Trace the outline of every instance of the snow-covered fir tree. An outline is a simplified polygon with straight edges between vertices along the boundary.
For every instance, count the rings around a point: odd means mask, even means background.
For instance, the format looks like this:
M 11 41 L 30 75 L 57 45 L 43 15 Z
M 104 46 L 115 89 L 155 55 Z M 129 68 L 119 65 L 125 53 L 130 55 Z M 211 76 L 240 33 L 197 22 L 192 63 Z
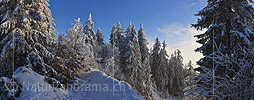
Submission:
M 75 78 L 75 75 L 81 70 L 86 70 L 95 66 L 96 66 L 96 63 L 93 56 L 94 54 L 92 45 L 89 43 L 85 43 L 85 41 L 88 37 L 89 38 L 83 31 L 83 26 L 79 18 L 77 21 L 76 19 L 72 27 L 66 31 L 66 35 L 64 35 L 63 40 L 58 40 L 59 43 L 58 46 L 63 48 L 60 49 L 56 52 L 57 56 L 61 57 L 64 61 L 64 72 L 62 72 L 62 77 L 66 77 L 67 79 L 64 81 L 70 81 Z
M 225 54 L 224 54 L 220 51 L 217 52 L 213 57 L 215 61 L 214 63 L 219 65 L 225 67 L 225 73 L 232 73 L 232 70 L 234 70 L 232 66 L 236 66 L 240 69 L 239 70 L 234 72 L 234 76 L 232 79 L 232 77 L 228 75 L 222 76 L 214 75 L 213 70 L 207 68 L 203 66 L 201 66 L 201 68 L 204 73 L 196 75 L 193 79 L 198 80 L 200 81 L 194 81 L 193 83 L 195 87 L 186 91 L 187 95 L 192 95 L 200 97 L 203 97 L 203 99 L 208 99 L 208 98 L 224 100 L 224 99 L 235 100 L 240 100 L 238 99 L 245 100 L 250 100 L 254 98 L 253 83 L 254 82 L 253 77 L 254 73 L 253 64 L 253 47 L 246 50 L 246 48 L 239 48 L 243 50 L 239 51 L 245 56 L 240 57 L 236 59 L 232 56 Z M 195 83 L 198 82 L 200 83 Z
M 96 34 L 97 42 L 98 45 L 100 46 L 105 45 L 103 37 L 104 37 L 102 34 L 102 32 L 100 28 L 99 28 Z
M 69 70 L 65 63 L 65 59 L 62 57 L 66 57 L 64 56 L 67 55 L 68 51 L 69 52 L 66 45 L 65 44 L 65 35 L 63 34 L 58 34 L 58 36 L 56 46 L 54 50 L 55 56 L 55 58 L 53 62 L 52 63 L 52 67 L 53 65 L 54 69 L 55 67 L 57 72 L 62 72 L 58 74 L 58 75 L 60 82 L 65 83 L 69 82 L 68 81 L 69 78 L 70 80 L 70 76 L 68 72 Z
M 138 41 L 136 32 L 134 22 L 133 25 L 129 28 L 131 29 L 130 32 L 126 33 L 126 38 L 124 44 L 122 54 L 124 54 L 120 57 L 122 57 L 121 67 L 120 65 L 123 74 L 124 74 L 125 77 L 124 80 L 131 84 L 144 98 L 148 99 L 152 99 L 151 94 L 147 92 L 147 88 L 146 85 L 147 79 L 144 78 L 148 76 L 144 76 L 144 70 L 142 64 L 142 60 L 141 56 L 140 47 Z
M 169 81 L 169 77 L 168 75 L 169 73 L 167 69 L 168 65 L 168 55 L 166 49 L 166 45 L 165 41 L 163 41 L 161 51 L 160 51 L 158 60 L 159 64 L 157 70 L 157 71 L 161 72 L 157 74 L 159 75 L 155 75 L 155 79 L 156 78 L 160 79 L 160 83 L 156 85 L 159 85 L 157 86 L 158 90 L 161 90 L 161 92 L 166 93 L 167 93 L 167 90 L 169 90 L 164 88 L 167 86 L 167 85 Z M 162 78 L 164 79 L 161 79 Z
M 195 70 L 194 72 L 194 68 L 192 62 L 193 61 L 189 61 L 189 63 L 185 65 L 185 69 L 184 67 L 185 71 L 184 73 L 186 74 L 184 74 L 186 78 L 185 77 L 185 81 L 186 81 L 188 86 L 192 84 L 189 84 L 189 82 L 193 82 L 194 81 L 194 77 L 196 74 Z
M 142 58 L 142 61 L 150 59 L 149 58 L 149 50 L 147 46 L 148 46 L 148 41 L 147 43 L 146 35 L 145 31 L 143 27 L 143 23 L 142 25 L 141 23 L 140 28 L 138 32 L 138 40 L 140 47 L 141 54 Z
M 36 2 L 29 0 L 1 0 L 0 3 L 1 10 L 0 15 L 0 53 L 0 77 L 13 78 L 10 80 L 14 81 L 16 77 L 12 77 L 16 69 L 20 67 L 24 67 L 33 69 L 36 72 L 42 75 L 45 75 L 45 79 L 54 78 L 52 77 L 57 76 L 57 72 L 50 66 L 50 62 L 53 61 L 54 57 L 51 51 L 54 44 L 55 38 L 53 23 L 50 11 L 48 7 L 48 0 L 36 0 Z M 8 91 L 3 91 L 0 89 L 1 94 Z M 11 95 L 10 99 L 15 97 L 12 97 L 18 95 Z M 13 94 L 19 93 L 18 91 Z M 6 88 L 1 86 L 1 88 Z M 7 84 L 9 83 L 4 83 Z
M 94 23 L 92 20 L 92 16 L 90 12 L 88 20 L 86 21 L 86 25 L 83 30 L 84 30 L 84 32 L 88 37 L 86 41 L 87 42 L 89 42 L 93 45 L 94 44 L 96 39 L 96 35 L 93 29 Z
M 143 84 L 146 86 L 143 86 L 147 89 L 145 89 L 147 94 L 151 96 L 152 98 L 152 88 L 151 73 L 150 60 L 149 62 L 150 56 L 148 47 L 148 43 L 145 36 L 146 36 L 145 29 L 144 31 L 143 24 L 140 24 L 140 28 L 138 32 L 138 40 L 140 47 L 141 56 L 142 62 L 142 70 L 143 70 L 142 74 L 144 78 L 145 83 Z
M 184 87 L 184 91 L 183 89 L 185 97 L 183 98 L 190 100 L 197 99 L 195 96 L 191 95 L 189 95 L 187 91 L 196 89 L 197 88 L 193 85 L 192 84 L 194 81 L 195 83 L 195 77 L 197 74 L 197 73 L 194 69 L 192 61 L 189 61 L 189 63 L 185 65 L 184 72 L 185 73 L 184 76 L 185 77 L 184 80 L 185 85 Z
M 110 41 L 111 45 L 115 45 L 116 43 L 117 35 L 116 34 L 117 28 L 114 23 L 113 25 L 110 36 Z
M 128 81 L 132 81 L 132 78 L 133 80 L 135 76 L 136 78 L 136 73 L 138 68 L 141 68 L 141 58 L 139 46 L 136 36 L 135 28 L 132 28 L 130 33 L 126 33 L 131 35 L 125 35 L 128 36 L 126 39 L 124 47 L 124 52 L 122 56 L 123 57 L 123 61 L 122 63 L 123 65 L 121 66 L 123 70 L 124 75 L 125 73 L 126 78 Z
M 197 16 L 201 16 L 201 20 L 199 18 L 197 24 L 193 24 L 193 28 L 194 27 L 199 30 L 206 29 L 208 29 L 205 33 L 194 36 L 200 39 L 196 42 L 203 45 L 195 50 L 195 51 L 203 53 L 205 57 L 201 59 L 197 62 L 200 66 L 204 66 L 210 69 L 214 68 L 215 66 L 215 71 L 216 75 L 220 75 L 224 74 L 224 68 L 221 67 L 216 65 L 213 65 L 213 60 L 207 56 L 210 56 L 218 51 L 217 49 L 212 46 L 215 45 L 220 46 L 222 53 L 234 56 L 235 58 L 242 56 L 242 54 L 238 51 L 240 51 L 238 45 L 235 43 L 241 43 L 239 44 L 247 48 L 250 47 L 252 41 L 253 43 L 253 32 L 251 28 L 252 26 L 253 28 L 252 22 L 253 24 L 253 8 L 249 4 L 247 0 L 234 1 L 230 0 L 209 0 L 207 6 L 196 14 Z
M 122 26 L 119 21 L 118 23 L 116 33 L 116 47 L 118 47 L 120 52 L 122 52 L 122 51 L 124 47 L 123 48 L 124 44 L 125 38 L 123 35 L 123 33 L 124 33 L 122 28 L 121 28 Z
M 168 55 L 167 53 L 165 40 L 162 44 L 162 47 L 158 38 L 157 38 L 154 45 L 153 44 L 153 48 L 151 52 L 150 64 L 151 66 L 152 79 L 153 81 L 154 87 L 162 99 L 163 98 L 168 98 L 171 96 L 179 97 L 182 98 L 184 94 L 184 90 L 186 86 L 186 83 L 184 83 L 185 80 L 193 74 L 189 74 L 189 70 L 192 68 L 185 68 L 183 62 L 183 58 L 181 55 L 181 51 L 177 49 L 173 54 L 172 53 L 170 60 Z
M 112 46 L 114 46 L 113 48 L 115 52 L 117 48 L 118 53 L 119 52 L 120 53 L 118 58 L 120 59 L 114 59 L 119 61 L 115 61 L 118 62 L 121 69 L 119 70 L 124 70 L 122 69 L 124 65 L 125 67 L 125 61 L 126 59 L 124 58 L 125 52 L 124 53 L 125 44 L 126 40 L 125 42 L 125 37 L 123 36 L 123 32 L 124 34 L 122 27 L 121 29 L 121 25 L 119 21 L 118 23 L 115 35 L 116 35 L 116 38 L 115 45 Z
M 169 79 L 170 79 L 168 74 L 169 74 L 167 67 L 168 67 L 168 56 L 167 54 L 165 41 L 164 41 L 161 49 L 161 44 L 157 36 L 156 40 L 155 45 L 154 43 L 153 49 L 151 53 L 151 62 L 152 78 L 155 85 L 156 89 L 159 93 L 162 98 L 167 98 L 168 90 L 169 89 L 168 86 Z
M 249 0 L 208 0 L 207 6 L 203 9 L 196 15 L 202 17 L 198 20 L 197 24 L 193 24 L 194 27 L 199 30 L 206 29 L 208 30 L 205 33 L 194 36 L 200 40 L 196 41 L 203 46 L 196 49 L 195 51 L 203 53 L 205 57 L 200 60 L 196 63 L 202 67 L 195 69 L 201 72 L 200 75 L 206 74 L 204 68 L 208 68 L 213 74 L 214 72 L 215 77 L 219 76 L 224 77 L 231 77 L 233 80 L 236 73 L 234 72 L 238 72 L 242 69 L 238 66 L 233 65 L 229 66 L 231 70 L 227 70 L 227 67 L 223 66 L 220 64 L 214 62 L 214 55 L 220 52 L 224 55 L 227 55 L 235 59 L 240 59 L 245 55 L 240 48 L 248 48 L 246 50 L 251 47 L 252 47 L 254 35 L 253 26 L 253 17 L 254 12 L 253 7 L 249 4 Z M 198 89 L 202 89 L 209 88 L 205 91 L 196 91 L 202 94 L 207 94 L 201 96 L 206 96 L 213 95 L 212 92 L 207 91 L 212 91 L 209 85 L 206 87 L 201 87 L 205 84 L 214 84 L 214 81 L 217 81 L 217 79 L 212 81 L 206 81 L 207 83 L 202 82 L 202 80 L 197 80 L 196 85 Z M 214 85 L 222 85 L 221 83 L 217 83 Z M 219 91 L 223 92 L 223 89 Z
M 112 56 L 106 56 L 108 57 L 112 57 L 113 55 L 110 54 L 114 54 L 114 57 L 114 58 L 118 58 L 119 59 L 113 59 L 115 60 L 119 60 L 116 62 L 119 62 L 120 56 L 119 47 L 115 45 L 120 43 L 117 43 L 117 41 L 119 41 L 117 37 L 120 36 L 123 40 L 124 38 L 122 35 L 123 32 L 121 31 L 124 29 L 121 29 L 121 25 L 119 21 L 117 26 L 116 27 L 114 23 L 111 31 L 110 37 L 109 41 L 110 39 L 110 43 L 106 45 L 106 46 L 109 51 L 113 51 L 109 53 L 106 53 Z M 112 50 L 109 50 L 110 49 Z
M 122 77 L 122 74 L 118 74 L 116 73 L 120 70 L 118 70 L 119 66 L 117 66 L 116 61 L 115 63 L 114 57 L 110 57 L 112 58 L 107 59 L 104 66 L 103 71 L 110 76 L 120 78 L 121 75 Z
M 102 69 L 101 67 L 102 71 L 103 71 L 107 74 L 118 79 L 123 79 L 124 77 L 124 76 L 121 72 L 121 70 L 119 70 L 119 60 L 116 59 L 119 59 L 119 54 L 120 54 L 118 50 L 118 48 L 111 48 L 114 47 L 110 44 L 112 43 L 105 43 L 105 47 L 103 48 L 104 54 L 103 52 L 104 56 L 103 57 L 105 61 L 105 63 L 102 63 Z
M 171 56 L 169 63 L 171 67 L 171 70 L 169 76 L 170 74 L 170 84 L 169 82 L 171 89 L 169 90 L 170 94 L 171 94 L 175 96 L 180 96 L 181 98 L 184 94 L 183 89 L 184 91 L 185 85 L 184 81 L 187 76 L 186 76 L 184 72 L 185 72 L 183 61 L 183 57 L 181 56 L 181 52 L 178 48 Z
M 157 72 L 159 71 L 157 71 L 159 68 L 160 63 L 159 63 L 158 59 L 159 60 L 158 58 L 160 58 L 159 55 L 161 48 L 160 49 L 161 45 L 161 44 L 157 36 L 154 46 L 153 44 L 153 47 L 151 53 L 150 63 L 151 67 L 152 78 L 154 83 L 157 85 L 161 84 L 160 83 L 160 81 L 159 83 L 160 79 L 158 79 L 163 77 L 156 78 L 158 77 Z M 159 87 L 161 86 L 156 86 Z M 159 91 L 160 93 L 160 90 Z
M 53 26 L 53 22 L 52 20 L 51 13 L 48 7 L 48 0 L 38 0 L 35 2 L 27 0 L 0 0 L 1 11 L 0 16 L 1 14 L 0 21 L 1 19 L 0 28 L 0 42 L 1 40 L 0 47 L 1 54 L 0 59 L 0 76 L 6 76 L 10 77 L 12 73 L 12 67 L 14 67 L 14 71 L 17 67 L 24 66 L 29 66 L 37 70 L 34 71 L 45 75 L 49 71 L 45 69 L 48 68 L 53 69 L 47 64 L 54 58 L 50 51 L 52 46 L 54 42 L 55 35 L 53 31 L 55 30 Z M 14 59 L 15 63 L 12 65 Z M 41 6 L 35 6 L 39 4 Z M 40 63 L 37 61 L 41 61 Z
M 96 44 L 93 45 L 94 52 L 94 56 L 97 62 L 99 63 L 103 63 L 105 59 L 103 58 L 104 56 L 104 50 L 103 52 L 105 45 L 102 33 L 103 32 L 99 29 L 101 28 L 99 28 L 96 34 Z
M 126 34 L 125 33 L 126 37 L 130 37 L 132 30 L 132 22 L 130 21 L 128 26 L 125 32 Z
M 117 72 L 121 72 L 121 69 L 119 69 L 121 62 L 120 64 L 121 59 L 120 54 L 120 48 L 119 50 L 120 45 L 119 42 L 116 41 L 123 41 L 124 39 L 124 36 L 122 35 L 123 33 L 123 29 L 121 29 L 121 25 L 119 21 L 117 27 L 114 23 L 113 25 L 110 36 L 110 43 L 105 45 L 105 49 L 106 59 L 111 59 L 109 60 L 107 60 L 106 63 L 109 61 L 112 61 L 113 58 L 114 60 L 115 66 L 119 68 L 117 69 L 116 67 L 114 71 L 115 71 L 114 73 L 116 74 Z M 122 76 L 125 76 L 121 73 L 115 76 L 118 79 L 123 79 L 124 77 Z M 120 40 L 118 37 L 122 38 L 123 40 Z M 123 44 L 122 42 L 121 44 Z

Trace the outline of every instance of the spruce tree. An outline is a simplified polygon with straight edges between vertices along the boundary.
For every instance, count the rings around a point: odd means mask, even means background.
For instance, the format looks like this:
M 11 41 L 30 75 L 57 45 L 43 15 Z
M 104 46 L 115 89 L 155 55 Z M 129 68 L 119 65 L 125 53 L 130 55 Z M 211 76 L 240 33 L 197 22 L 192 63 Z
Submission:
M 119 44 L 118 42 L 117 44 L 117 42 L 119 31 L 121 35 L 122 33 L 122 31 L 120 22 L 119 21 L 117 26 L 114 25 L 116 24 L 113 24 L 113 25 L 110 37 L 110 44 L 107 45 L 105 49 L 107 50 L 105 51 L 110 51 L 110 54 L 106 54 L 108 55 L 107 58 L 109 58 L 114 57 L 115 63 L 116 63 L 120 66 L 121 66 L 121 62 L 120 62 L 121 60 L 119 46 L 118 48 Z M 118 78 L 121 79 L 122 79 L 122 77 Z M 119 70 L 121 70 L 120 68 Z
M 65 39 L 64 40 L 64 44 L 62 44 L 66 47 L 64 51 L 68 51 L 63 55 L 61 55 L 62 58 L 67 59 L 68 59 L 68 62 L 66 62 L 65 66 L 68 68 L 66 72 L 67 78 L 67 80 L 70 80 L 74 78 L 74 74 L 80 69 L 84 66 L 82 59 L 84 59 L 84 56 L 86 55 L 82 54 L 86 51 L 85 48 L 84 42 L 86 38 L 86 36 L 83 32 L 83 26 L 80 21 L 80 19 L 76 20 L 75 21 L 75 22 L 71 28 L 66 31 Z
M 201 66 L 195 69 L 200 72 L 195 83 L 197 89 L 201 90 L 198 94 L 206 97 L 210 97 L 217 98 L 215 94 L 210 91 L 214 91 L 213 86 L 220 86 L 223 84 L 215 81 L 221 81 L 222 78 L 228 78 L 228 80 L 236 79 L 234 78 L 241 69 L 241 67 L 232 63 L 234 62 L 224 62 L 216 63 L 216 55 L 221 53 L 226 56 L 220 56 L 224 59 L 228 59 L 227 56 L 234 58 L 232 59 L 238 60 L 245 56 L 242 50 L 248 50 L 253 44 L 254 33 L 253 29 L 253 25 L 254 11 L 252 7 L 249 3 L 249 0 L 208 0 L 207 6 L 200 11 L 196 16 L 200 16 L 202 18 L 197 20 L 197 24 L 193 24 L 192 26 L 199 30 L 206 29 L 208 30 L 205 33 L 194 36 L 200 40 L 196 41 L 203 46 L 201 46 L 194 51 L 200 52 L 205 56 L 196 63 Z M 227 86 L 226 85 L 217 90 L 222 93 Z M 213 77 L 223 77 L 221 78 L 212 78 L 208 75 L 213 75 Z M 229 64 L 225 65 L 219 63 Z M 243 81 L 248 82 L 249 81 Z
M 206 7 L 200 11 L 199 12 L 196 16 L 201 16 L 201 20 L 199 18 L 197 24 L 193 24 L 192 26 L 199 30 L 206 29 L 208 29 L 205 33 L 194 36 L 200 40 L 196 41 L 203 46 L 201 46 L 194 51 L 198 52 L 202 52 L 205 57 L 201 59 L 197 62 L 198 65 L 203 66 L 210 69 L 215 68 L 215 74 L 218 75 L 224 75 L 225 68 L 222 67 L 218 65 L 213 65 L 213 61 L 212 58 L 214 54 L 218 52 L 219 48 L 220 48 L 221 53 L 233 56 L 237 59 L 239 57 L 243 56 L 240 51 L 240 45 L 244 47 L 244 48 L 248 48 L 250 47 L 254 37 L 253 36 L 253 31 L 251 27 L 253 27 L 253 16 L 254 12 L 253 8 L 249 4 L 247 0 L 239 0 L 235 1 L 231 0 L 208 0 L 208 3 Z M 197 70 L 202 72 L 202 69 L 200 67 L 195 70 Z M 237 71 L 240 68 L 232 68 Z
M 152 88 L 151 73 L 151 69 L 149 60 L 150 58 L 149 50 L 147 46 L 148 46 L 148 43 L 145 36 L 145 31 L 143 27 L 143 23 L 142 25 L 141 23 L 140 28 L 138 32 L 138 41 L 140 46 L 140 50 L 142 62 L 142 74 L 141 72 L 144 82 L 145 87 L 144 85 L 147 94 L 145 95 L 152 97 Z
M 143 68 L 141 54 L 140 50 L 140 46 L 138 42 L 137 36 L 134 23 L 133 24 L 133 25 L 129 27 L 130 29 L 131 30 L 127 33 L 123 48 L 122 59 L 121 66 L 120 66 L 125 77 L 125 79 L 124 80 L 131 84 L 144 98 L 148 99 L 152 99 L 151 95 L 151 87 L 144 85 L 147 83 L 148 79 L 145 79 L 149 77 L 150 76 L 145 76 L 145 73 Z M 146 90 L 146 89 L 150 89 L 150 90 Z
M 238 59 L 236 59 L 229 55 L 223 54 L 222 52 L 218 51 L 214 56 L 215 63 L 226 68 L 225 72 L 227 73 L 233 70 L 231 66 L 236 66 L 240 68 L 239 71 L 233 73 L 235 74 L 233 78 L 228 75 L 226 76 L 220 76 L 214 75 L 213 70 L 204 67 L 200 67 L 203 69 L 204 73 L 195 75 L 193 85 L 195 87 L 189 87 L 192 89 L 188 89 L 186 93 L 188 95 L 190 94 L 198 97 L 202 97 L 203 99 L 207 99 L 211 98 L 214 99 L 218 99 L 225 100 L 223 99 L 236 100 L 240 100 L 238 99 L 245 100 L 249 100 L 253 99 L 254 95 L 253 96 L 254 91 L 253 82 L 254 82 L 253 77 L 254 73 L 253 64 L 253 52 L 250 48 L 247 50 L 243 48 L 240 52 L 241 52 L 245 55 Z
M 152 78 L 156 86 L 156 88 L 159 93 L 161 97 L 166 98 L 168 97 L 168 91 L 170 88 L 168 83 L 170 78 L 168 68 L 168 57 L 166 49 L 166 44 L 164 40 L 163 44 L 161 49 L 161 44 L 158 38 L 157 38 L 152 51 L 151 58 L 151 66 L 152 74 Z
M 126 67 L 123 67 L 123 70 L 125 75 L 128 80 L 133 80 L 136 76 L 134 75 L 138 73 L 136 73 L 139 67 L 140 69 L 141 67 L 141 57 L 139 44 L 137 40 L 135 28 L 134 24 L 133 23 L 129 37 L 126 37 L 124 48 L 124 52 L 123 57 L 124 60 L 123 65 L 124 66 Z
M 118 61 L 115 62 L 119 62 L 119 63 L 121 67 L 119 68 L 123 68 L 125 65 L 126 67 L 125 62 L 126 59 L 124 57 L 125 53 L 124 49 L 125 51 L 124 47 L 125 49 L 125 37 L 123 36 L 123 32 L 124 34 L 122 27 L 121 29 L 121 25 L 119 21 L 118 23 L 116 33 L 116 42 L 115 40 L 116 45 L 115 43 L 115 48 L 119 49 L 117 51 L 120 53 L 118 59 L 119 57 Z M 116 58 L 115 60 L 117 60 Z
M 52 72 L 52 67 L 47 64 L 52 61 L 53 57 L 51 52 L 55 39 L 54 27 L 53 26 L 54 24 L 52 20 L 51 13 L 49 7 L 48 0 L 36 0 L 36 2 L 32 0 L 2 0 L 0 3 L 1 9 L 0 16 L 1 14 L 0 21 L 1 19 L 0 26 L 0 50 L 1 54 L 0 59 L 0 76 L 11 76 L 12 71 L 12 67 L 16 68 L 22 66 L 30 66 L 37 72 L 44 75 L 50 72 L 50 68 Z M 15 61 L 13 65 L 13 60 Z
M 155 79 L 154 76 L 154 74 L 158 73 L 156 71 L 157 67 L 158 69 L 159 62 L 158 61 L 159 55 L 161 48 L 160 49 L 161 45 L 161 44 L 157 36 L 154 46 L 153 44 L 153 47 L 151 53 L 151 59 L 150 64 L 151 62 L 151 66 L 152 76 L 153 74 L 152 78 Z
M 160 65 L 159 59 L 157 58 L 160 58 L 159 53 L 160 55 L 161 45 L 161 44 L 157 36 L 154 46 L 153 44 L 153 48 L 151 52 L 151 59 L 150 64 L 151 62 L 151 68 L 152 78 L 154 82 L 158 89 L 159 89 L 163 88 L 159 86 L 161 80 L 159 80 L 163 77 L 160 78 L 160 77 L 157 72 L 158 72 L 158 71 L 160 67 L 159 65 Z M 160 93 L 160 90 L 159 91 Z
M 149 59 L 149 50 L 147 46 L 148 46 L 148 43 L 146 38 L 146 34 L 144 28 L 143 27 L 143 23 L 142 25 L 141 23 L 140 28 L 138 32 L 138 40 L 140 47 L 141 54 L 142 60 L 143 61 Z
M 99 28 L 96 34 L 97 40 L 97 44 L 100 46 L 105 45 L 103 37 L 104 37 L 102 34 L 102 32 L 100 28 Z
M 131 33 L 132 29 L 131 31 L 132 27 L 132 22 L 130 20 L 128 27 L 125 32 L 126 33 L 126 37 L 130 37 Z
M 117 28 L 114 23 L 113 25 L 110 36 L 110 42 L 112 46 L 116 44 L 117 35 L 116 34 Z
M 94 44 L 96 39 L 96 35 L 93 29 L 94 23 L 92 20 L 92 16 L 90 12 L 88 20 L 86 22 L 86 26 L 84 28 L 84 32 L 88 37 L 86 41 L 86 42 L 90 42 L 93 46 Z
M 185 72 L 184 76 L 185 74 L 185 80 L 184 78 L 185 84 L 185 89 L 184 87 L 185 91 L 184 90 L 186 97 L 186 98 L 191 100 L 195 98 L 193 95 L 188 95 L 188 92 L 185 92 L 189 90 L 194 90 L 196 87 L 191 84 L 194 82 L 195 82 L 195 75 L 197 75 L 196 71 L 194 71 L 194 69 L 192 61 L 189 61 L 189 63 L 185 65 L 185 69 L 184 74 Z
M 184 73 L 186 74 L 184 74 L 186 78 L 185 80 L 188 82 L 190 82 L 194 81 L 194 77 L 196 73 L 194 70 L 194 68 L 192 62 L 193 61 L 189 61 L 189 63 L 185 65 L 185 72 Z M 191 84 L 186 84 L 189 85 Z
M 103 55 L 104 51 L 103 51 L 105 47 L 104 39 L 103 38 L 102 31 L 99 29 L 101 28 L 99 28 L 96 34 L 96 39 L 97 37 L 96 42 L 97 43 L 93 46 L 94 52 L 94 56 L 98 63 L 102 63 L 106 60 L 102 57 L 104 57 L 104 53 Z
M 89 38 L 88 37 L 83 31 L 83 26 L 79 19 L 78 19 L 74 21 L 73 26 L 66 31 L 66 35 L 62 36 L 63 40 L 58 40 L 58 43 L 59 41 L 61 45 L 57 45 L 60 47 L 64 47 L 55 53 L 57 54 L 59 58 L 60 57 L 65 60 L 64 65 L 66 68 L 65 70 L 63 66 L 62 69 L 63 70 L 61 74 L 64 74 L 61 76 L 67 78 L 63 80 L 69 82 L 73 79 L 75 78 L 77 73 L 82 70 L 86 70 L 95 66 L 96 66 L 95 58 L 94 57 L 93 46 L 89 43 L 85 43 L 85 39 Z
M 118 23 L 116 33 L 116 47 L 118 47 L 121 53 L 122 51 L 125 39 L 123 35 L 123 32 L 124 34 L 122 27 L 121 29 L 121 25 L 119 21 Z
M 157 84 L 158 91 L 159 90 L 162 94 L 162 96 L 163 94 L 165 98 L 166 97 L 169 89 L 168 84 L 170 78 L 169 77 L 169 73 L 167 69 L 168 67 L 168 56 L 166 48 L 166 44 L 165 41 L 163 41 L 161 51 L 160 51 L 158 60 L 159 64 L 157 69 L 155 69 L 159 72 L 161 72 L 156 74 L 155 73 L 155 78 L 159 80 L 161 82 L 159 83 L 160 82 L 156 82 L 160 84 Z
M 185 73 L 183 61 L 183 57 L 181 56 L 181 52 L 178 48 L 172 55 L 169 62 L 170 62 L 171 69 L 172 69 L 170 73 L 170 78 L 171 76 L 170 80 L 171 90 L 169 90 L 171 95 L 178 96 L 182 96 L 185 94 L 183 94 L 184 92 L 183 91 L 185 87 L 184 81 L 185 77 Z

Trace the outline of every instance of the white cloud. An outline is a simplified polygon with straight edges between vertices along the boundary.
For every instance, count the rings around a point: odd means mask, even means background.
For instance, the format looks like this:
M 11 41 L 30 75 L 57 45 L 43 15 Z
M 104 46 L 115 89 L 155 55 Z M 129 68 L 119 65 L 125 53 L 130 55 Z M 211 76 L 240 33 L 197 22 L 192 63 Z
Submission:
M 207 0 L 186 0 L 185 3 L 184 9 L 185 8 L 187 10 L 188 10 L 196 6 L 203 5 L 205 5 L 206 1 Z
M 194 37 L 191 35 L 194 35 L 189 33 L 195 33 L 195 29 L 191 28 L 190 26 L 186 26 L 179 24 L 175 23 L 177 24 L 166 25 L 162 27 L 157 28 L 158 32 L 158 33 L 162 34 L 165 38 L 169 38 L 165 40 L 167 40 L 170 44 L 175 44 L 179 45 L 179 42 L 183 42 L 189 40 L 191 39 L 189 38 Z
M 169 55 L 175 51 L 176 49 L 180 49 L 182 51 L 182 55 L 184 59 L 184 63 L 187 64 L 190 59 L 197 68 L 196 61 L 198 61 L 201 57 L 202 59 L 202 54 L 194 51 L 195 49 L 202 46 L 195 42 L 198 39 L 194 38 L 194 35 L 203 33 L 205 31 L 198 31 L 194 28 L 190 28 L 192 27 L 189 25 L 184 25 L 176 23 L 177 24 L 166 25 L 162 27 L 157 28 L 160 37 L 159 38 L 161 41 L 166 40 L 167 46 L 167 50 Z M 151 46 L 155 43 L 149 40 L 149 47 L 153 47 Z

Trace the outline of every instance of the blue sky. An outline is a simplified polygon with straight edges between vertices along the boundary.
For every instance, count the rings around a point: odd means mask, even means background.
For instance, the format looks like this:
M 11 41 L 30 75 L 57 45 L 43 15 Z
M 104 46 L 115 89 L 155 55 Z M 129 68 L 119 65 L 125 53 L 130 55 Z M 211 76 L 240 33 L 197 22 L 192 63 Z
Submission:
M 49 3 L 53 18 L 55 19 L 54 21 L 56 24 L 55 28 L 57 33 L 65 33 L 66 30 L 71 27 L 71 23 L 75 20 L 73 19 L 81 18 L 82 23 L 85 23 L 88 17 L 89 13 L 92 13 L 92 17 L 95 24 L 94 28 L 95 32 L 100 27 L 102 31 L 106 41 L 108 41 L 111 30 L 114 23 L 121 22 L 123 29 L 126 29 L 130 21 L 134 22 L 137 30 L 138 30 L 141 22 L 144 26 L 148 40 L 151 46 L 158 35 L 161 41 L 166 40 L 168 47 L 168 52 L 171 53 L 178 48 L 183 51 L 183 55 L 186 59 L 185 62 L 192 59 L 195 63 L 198 58 L 193 59 L 196 54 L 192 52 L 194 47 L 197 48 L 197 45 L 192 44 L 196 44 L 193 37 L 194 34 L 197 33 L 194 29 L 190 27 L 190 24 L 194 23 L 198 20 L 194 15 L 206 5 L 206 0 L 51 0 Z M 187 45 L 193 45 L 191 50 Z

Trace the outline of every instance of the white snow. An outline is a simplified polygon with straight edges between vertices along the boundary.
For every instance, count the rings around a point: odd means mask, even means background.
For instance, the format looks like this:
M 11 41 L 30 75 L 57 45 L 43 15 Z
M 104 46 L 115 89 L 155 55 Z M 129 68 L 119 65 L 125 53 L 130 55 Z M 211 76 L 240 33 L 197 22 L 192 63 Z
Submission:
M 132 89 L 130 85 L 125 82 L 121 81 L 119 81 L 99 71 L 92 71 L 88 73 L 79 74 L 80 78 L 76 80 L 71 84 L 67 84 L 67 86 L 61 85 L 64 87 L 60 88 L 54 88 L 58 86 L 56 85 L 51 85 L 45 81 L 45 76 L 40 75 L 35 72 L 30 68 L 29 68 L 25 66 L 17 69 L 14 76 L 17 81 L 17 83 L 22 85 L 20 96 L 17 98 L 20 100 L 144 100 L 136 91 Z
M 161 97 L 159 92 L 157 91 L 156 90 L 154 86 L 152 93 L 153 91 L 153 96 L 154 100 L 190 100 L 188 99 L 182 98 L 173 96 L 169 94 L 168 93 L 167 98 L 165 98 Z
M 45 78 L 45 76 L 40 75 L 35 72 L 30 68 L 23 67 L 19 67 L 21 68 L 16 69 L 15 73 L 15 77 L 17 81 L 17 83 L 22 85 L 20 97 L 19 95 L 18 99 L 21 100 L 45 100 L 62 99 L 66 98 L 67 94 L 67 92 L 65 91 L 61 91 L 60 89 L 56 88 L 54 88 L 44 80 Z

